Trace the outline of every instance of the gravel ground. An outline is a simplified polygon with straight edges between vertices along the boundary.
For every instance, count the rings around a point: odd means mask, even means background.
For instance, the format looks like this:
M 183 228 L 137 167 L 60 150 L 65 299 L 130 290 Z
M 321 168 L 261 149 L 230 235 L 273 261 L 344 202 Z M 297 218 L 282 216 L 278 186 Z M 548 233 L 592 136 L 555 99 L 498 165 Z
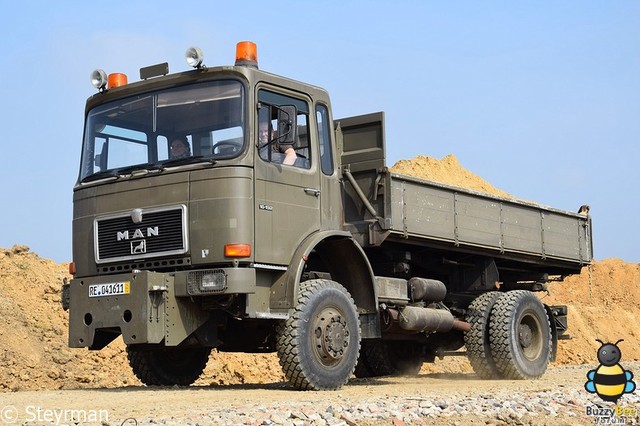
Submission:
M 446 398 L 436 399 L 425 397 L 395 397 L 373 398 L 367 401 L 354 404 L 303 404 L 289 403 L 263 404 L 242 408 L 216 409 L 194 413 L 179 419 L 173 417 L 129 419 L 124 425 L 151 425 L 155 424 L 176 426 L 183 425 L 281 425 L 294 426 L 315 425 L 319 426 L 410 425 L 450 424 L 457 425 L 565 425 L 611 423 L 639 424 L 638 412 L 626 416 L 605 414 L 596 417 L 595 409 L 615 407 L 589 395 L 582 391 L 575 390 L 570 392 L 556 391 L 514 393 L 509 399 L 496 399 L 493 395 L 487 394 L 476 397 L 467 397 L 454 393 Z M 640 407 L 640 396 L 626 396 L 624 405 L 617 406 L 637 411 Z M 587 416 L 587 406 L 593 415 Z
M 477 380 L 473 374 L 437 374 L 406 378 L 355 379 L 338 392 L 301 392 L 290 390 L 286 384 L 215 386 L 159 388 L 135 387 L 109 389 L 0 393 L 0 423 L 32 425 L 57 424 L 134 425 L 286 425 L 290 426 L 319 425 L 375 426 L 380 425 L 564 425 L 597 424 L 640 424 L 640 394 L 625 394 L 616 404 L 604 402 L 596 395 L 585 392 L 586 373 L 597 365 L 551 368 L 541 380 L 525 381 Z M 640 371 L 640 363 L 622 363 L 628 371 Z

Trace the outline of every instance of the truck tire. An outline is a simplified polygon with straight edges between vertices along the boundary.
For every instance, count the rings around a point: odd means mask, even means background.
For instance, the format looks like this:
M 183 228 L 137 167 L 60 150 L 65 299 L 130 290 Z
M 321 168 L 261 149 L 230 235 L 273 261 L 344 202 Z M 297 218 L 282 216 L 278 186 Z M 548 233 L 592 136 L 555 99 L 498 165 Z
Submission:
M 322 279 L 316 279 L 301 283 L 296 307 L 290 314 L 289 318 L 278 327 L 277 336 L 277 353 L 285 375 L 291 385 L 299 390 L 337 390 L 346 383 L 354 371 L 358 358 L 360 347 L 360 323 L 355 304 L 347 290 L 341 285 L 333 281 Z
M 368 367 L 372 371 L 374 376 L 415 376 L 419 373 L 424 362 L 421 351 L 421 347 L 418 343 L 397 341 L 390 342 L 378 340 L 367 341 L 361 350 L 364 354 Z
M 371 343 L 367 340 L 361 340 L 361 346 L 359 355 L 354 372 L 354 376 L 357 378 L 363 378 L 378 377 L 369 365 L 368 359 L 366 357 L 366 346 Z
M 360 358 L 370 373 L 370 377 L 377 377 L 390 375 L 394 374 L 391 365 L 390 367 L 388 350 L 386 343 L 380 340 L 366 340 L 361 343 Z
M 465 344 L 467 351 L 467 356 L 473 369 L 480 379 L 500 378 L 501 374 L 496 365 L 491 352 L 490 341 L 490 316 L 495 302 L 501 297 L 503 293 L 496 291 L 491 291 L 478 296 L 469 306 L 466 315 L 466 322 L 471 323 L 471 328 L 464 336 Z
M 369 367 L 362 363 L 360 359 L 359 359 L 357 363 L 353 373 L 356 378 L 367 378 L 376 377 L 373 373 L 369 368 Z
M 511 379 L 527 379 L 538 378 L 545 373 L 550 359 L 551 349 L 551 330 L 548 318 L 543 304 L 532 292 L 524 290 L 515 290 L 503 294 L 494 305 L 490 320 L 490 343 L 492 355 L 498 369 L 504 378 Z
M 155 350 L 149 350 L 139 349 L 134 346 L 127 346 L 127 354 L 129 363 L 136 377 L 146 385 L 172 386 L 174 385 L 187 386 L 195 382 L 204 370 L 211 352 L 211 348 L 166 348 Z

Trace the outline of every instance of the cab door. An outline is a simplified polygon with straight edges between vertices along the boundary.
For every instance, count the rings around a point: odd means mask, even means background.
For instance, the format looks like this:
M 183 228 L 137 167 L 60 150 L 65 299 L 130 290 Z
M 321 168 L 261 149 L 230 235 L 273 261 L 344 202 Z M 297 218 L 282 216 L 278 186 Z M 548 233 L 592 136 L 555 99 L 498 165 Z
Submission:
M 255 262 L 276 265 L 289 265 L 294 251 L 308 235 L 320 229 L 320 207 L 321 195 L 317 160 L 313 158 L 315 138 L 311 138 L 309 99 L 299 95 L 294 95 L 267 88 L 260 88 L 257 93 L 258 107 L 255 166 Z M 285 111 L 295 111 L 296 138 L 288 143 L 279 144 L 286 140 L 282 126 L 278 125 L 278 118 Z M 295 153 L 295 160 L 292 164 L 288 151 L 291 147 Z M 262 138 L 259 129 L 263 127 Z

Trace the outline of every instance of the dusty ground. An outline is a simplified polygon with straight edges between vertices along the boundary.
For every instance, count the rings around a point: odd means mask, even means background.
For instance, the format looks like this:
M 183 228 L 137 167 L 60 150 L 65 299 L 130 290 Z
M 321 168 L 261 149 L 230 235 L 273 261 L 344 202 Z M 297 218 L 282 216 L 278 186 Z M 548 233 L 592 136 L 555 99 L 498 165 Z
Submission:
M 90 393 L 67 392 L 25 393 L 26 397 L 45 401 L 77 397 L 81 400 L 126 400 L 130 389 L 136 398 L 161 399 L 162 391 L 142 389 L 129 369 L 122 343 L 118 340 L 99 352 L 67 348 L 67 314 L 61 309 L 59 291 L 63 277 L 67 276 L 68 265 L 55 263 L 29 251 L 28 247 L 17 245 L 11 248 L 0 249 L 0 345 L 0 392 L 92 388 Z M 640 312 L 640 264 L 630 264 L 617 259 L 606 259 L 594 263 L 579 275 L 551 285 L 549 295 L 543 295 L 545 304 L 569 304 L 569 325 L 573 340 L 561 342 L 557 364 L 580 364 L 596 362 L 597 338 L 606 341 L 625 340 L 618 345 L 622 351 L 622 363 L 640 360 L 640 342 L 637 338 Z M 230 399 L 273 398 L 310 398 L 308 393 L 297 394 L 278 389 L 283 376 L 274 354 L 252 355 L 214 353 L 203 375 L 193 390 L 179 391 L 184 395 L 206 391 L 205 400 L 228 393 Z M 421 156 L 395 165 L 393 171 L 511 197 L 460 166 L 455 156 L 448 156 L 440 160 Z M 462 382 L 458 379 L 472 379 L 469 365 L 463 358 L 449 358 L 424 367 L 415 387 L 460 388 L 495 386 L 489 382 Z M 374 387 L 355 384 L 344 391 L 350 394 L 380 391 Z M 382 392 L 411 392 L 405 382 Z M 254 384 L 243 388 L 217 386 L 217 385 Z M 454 373 L 454 382 L 436 373 Z M 12 394 L 0 394 L 3 401 L 17 397 Z M 550 382 L 543 381 L 531 386 L 553 386 Z M 95 388 L 117 388 L 113 391 L 99 390 Z M 331 393 L 326 398 L 339 395 Z M 530 386 L 519 382 L 518 386 Z
M 393 400 L 392 409 L 397 414 L 385 419 L 351 420 L 357 410 L 336 413 L 336 425 L 362 426 L 383 425 L 497 425 L 515 424 L 536 425 L 562 425 L 593 424 L 593 419 L 585 415 L 584 401 L 570 397 L 582 389 L 585 375 L 589 368 L 585 365 L 583 369 L 554 367 L 539 381 L 503 381 L 477 380 L 472 373 L 430 373 L 410 378 L 355 379 L 339 391 L 325 392 L 302 392 L 292 391 L 279 382 L 256 385 L 194 386 L 186 388 L 151 388 L 140 386 L 130 386 L 111 389 L 96 389 L 53 391 L 29 391 L 3 394 L 1 406 L 10 407 L 5 416 L 16 416 L 18 423 L 51 413 L 67 411 L 101 412 L 103 424 L 115 425 L 154 424 L 235 424 L 232 412 L 242 416 L 254 412 L 255 425 L 282 424 L 277 420 L 287 412 L 303 413 L 309 416 L 337 407 L 365 407 L 389 400 Z M 486 399 L 508 400 L 515 395 L 550 395 L 567 396 L 555 405 L 559 412 L 552 417 L 542 414 L 515 419 L 498 415 L 482 414 L 471 416 L 449 415 L 402 421 L 403 403 L 416 405 L 423 401 L 440 401 L 445 395 L 459 400 Z M 91 422 L 98 425 L 102 422 Z

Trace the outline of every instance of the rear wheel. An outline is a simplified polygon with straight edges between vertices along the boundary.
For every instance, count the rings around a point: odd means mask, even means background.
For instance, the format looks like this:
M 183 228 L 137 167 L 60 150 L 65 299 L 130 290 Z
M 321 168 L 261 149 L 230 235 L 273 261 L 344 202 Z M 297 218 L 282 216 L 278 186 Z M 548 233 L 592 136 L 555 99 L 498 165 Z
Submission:
M 367 361 L 364 358 L 362 351 L 362 346 L 361 351 L 355 368 L 353 373 L 356 378 L 365 378 L 376 377 L 376 376 L 369 366 Z M 364 342 L 361 343 L 364 345 Z
M 523 290 L 514 290 L 506 293 L 497 300 L 493 308 L 490 321 L 490 339 L 491 351 L 497 368 L 504 377 L 510 379 L 525 379 L 538 378 L 545 373 L 550 359 L 551 347 L 551 327 L 543 304 L 533 293 Z
M 492 309 L 496 301 L 500 298 L 503 293 L 494 291 L 483 294 L 476 298 L 469 306 L 466 315 L 466 322 L 471 323 L 471 328 L 464 336 L 468 359 L 477 375 L 482 379 L 499 378 L 501 374 L 496 365 L 491 352 L 490 341 L 489 322 Z
M 181 348 L 171 347 L 153 350 L 140 349 L 134 346 L 127 346 L 127 354 L 130 365 L 137 378 L 146 385 L 165 385 L 170 386 L 174 385 L 187 386 L 195 382 L 204 370 L 211 352 L 211 348 Z
M 413 376 L 417 375 L 420 371 L 424 361 L 422 354 L 422 346 L 415 342 L 395 341 L 386 341 L 376 340 L 374 341 L 367 341 L 367 345 L 363 345 L 362 351 L 369 367 L 373 372 L 375 376 L 384 376 L 389 375 L 396 376 L 400 375 Z
M 375 369 L 375 364 L 372 368 L 368 355 L 371 346 L 378 343 L 378 340 L 363 339 L 361 343 L 358 361 L 355 368 L 354 373 L 355 377 L 360 378 L 364 378 L 375 377 L 382 376 Z
M 343 386 L 354 371 L 358 358 L 360 346 L 360 324 L 354 301 L 343 286 L 330 280 L 317 279 L 301 283 L 296 307 L 289 317 L 278 329 L 277 346 L 278 357 L 286 377 L 293 387 L 303 390 L 335 390 Z

